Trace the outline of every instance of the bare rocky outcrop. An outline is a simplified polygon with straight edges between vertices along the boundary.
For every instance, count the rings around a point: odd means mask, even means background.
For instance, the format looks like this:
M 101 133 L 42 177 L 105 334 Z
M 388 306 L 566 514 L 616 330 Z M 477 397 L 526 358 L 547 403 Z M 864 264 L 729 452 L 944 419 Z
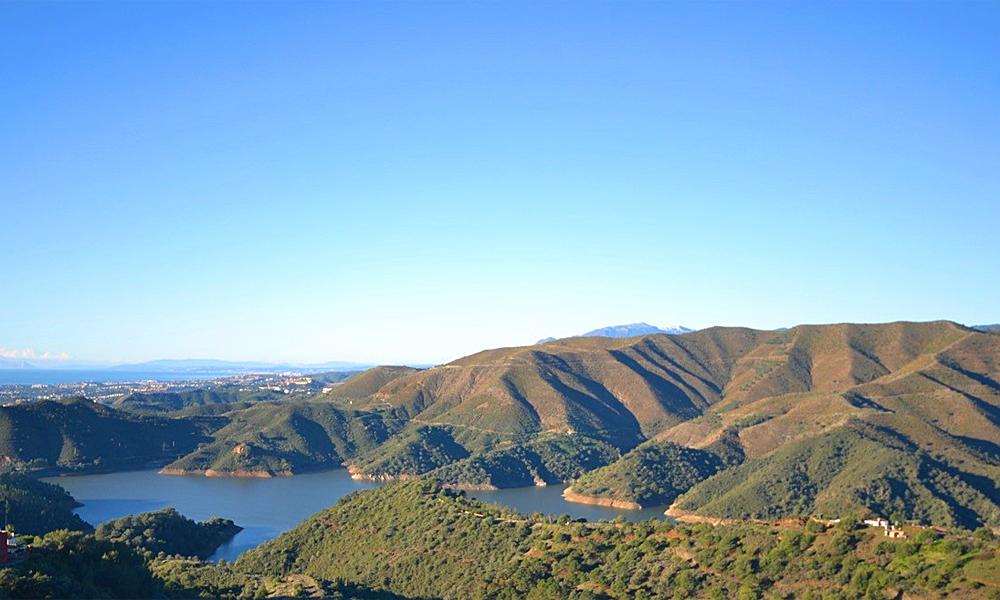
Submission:
M 640 504 L 635 502 L 603 497 L 590 496 L 573 493 L 572 487 L 568 487 L 563 493 L 563 497 L 566 501 L 583 504 L 608 507 L 627 510 L 639 510 L 643 508 Z

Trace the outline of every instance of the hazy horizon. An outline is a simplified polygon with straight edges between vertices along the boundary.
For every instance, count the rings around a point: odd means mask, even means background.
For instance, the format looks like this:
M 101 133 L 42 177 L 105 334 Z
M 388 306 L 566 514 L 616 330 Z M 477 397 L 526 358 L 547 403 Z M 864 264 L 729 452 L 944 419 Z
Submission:
M 183 357 L 282 362 L 441 363 L 490 347 L 517 346 L 626 322 L 703 327 L 726 324 L 771 329 L 807 323 L 953 320 L 970 325 L 996 322 L 1000 148 L 998 3 L 890 4 L 736 3 L 303 3 L 219 3 L 0 3 L 0 51 L 5 71 L 0 199 L 6 253 L 0 264 L 0 349 L 29 354 L 124 362 Z
M 60 357 L 25 355 L 34 351 L 12 350 L 0 348 L 0 358 L 11 358 L 20 359 L 38 368 L 61 368 L 66 364 L 80 365 L 82 369 L 139 365 L 158 362 L 208 361 L 217 361 L 225 363 L 244 364 L 259 363 L 263 365 L 315 366 L 339 363 L 361 366 L 376 365 L 400 365 L 425 367 L 450 362 L 468 355 L 454 356 L 438 361 L 405 360 L 394 362 L 380 362 L 354 360 L 349 357 L 331 357 L 319 360 L 274 360 L 250 358 L 238 359 L 213 356 L 164 356 L 134 360 L 122 360 L 91 358 L 81 359 L 67 355 Z M 528 346 L 542 342 L 549 337 L 556 339 L 562 339 L 582 336 L 583 332 L 577 332 L 564 335 L 549 336 L 532 341 L 506 346 L 507 347 Z M 765 330 L 785 329 L 800 326 L 835 325 L 849 322 L 843 321 L 824 323 L 800 323 L 786 327 L 766 328 L 750 328 Z M 609 324 L 608 327 L 625 325 L 644 324 L 667 328 L 674 326 L 685 326 L 681 323 L 661 324 L 643 322 Z M 968 327 L 991 325 L 998 325 L 994 323 L 962 323 L 953 319 L 932 319 L 931 321 L 952 321 Z M 748 327 L 744 325 L 727 324 L 729 325 L 714 325 L 704 328 L 691 328 L 692 332 L 713 327 Z M 469 353 L 474 353 L 480 350 L 493 349 L 501 346 L 484 346 Z M 856 324 L 881 324 L 873 322 L 850 322 Z

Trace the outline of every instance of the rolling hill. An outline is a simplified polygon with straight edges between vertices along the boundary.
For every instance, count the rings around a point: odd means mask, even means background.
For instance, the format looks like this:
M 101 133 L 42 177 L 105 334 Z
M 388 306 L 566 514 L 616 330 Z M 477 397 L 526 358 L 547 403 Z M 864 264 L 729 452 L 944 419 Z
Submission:
M 432 472 L 446 462 L 470 461 L 502 444 L 522 445 L 541 435 L 586 436 L 626 453 L 612 478 L 597 472 L 586 477 L 583 488 L 600 489 L 606 498 L 627 502 L 673 501 L 678 495 L 685 509 L 720 517 L 747 515 L 744 500 L 702 502 L 702 491 L 724 480 L 753 490 L 752 474 L 812 459 L 820 465 L 776 495 L 775 510 L 784 515 L 827 510 L 898 510 L 912 499 L 915 506 L 901 514 L 910 519 L 974 526 L 997 519 L 1000 496 L 993 484 L 1000 476 L 1000 338 L 949 322 L 809 325 L 776 331 L 716 327 L 679 336 L 652 335 L 635 338 L 571 338 L 528 347 L 489 350 L 422 371 L 384 373 L 359 380 L 351 405 L 391 411 L 423 426 L 438 428 L 469 454 L 453 452 L 407 472 L 408 458 L 424 452 L 410 442 L 379 447 L 379 461 L 360 455 L 354 465 L 361 477 L 384 478 Z M 725 437 L 747 463 L 728 467 L 717 472 L 695 468 L 704 481 L 686 480 L 683 486 L 665 485 L 664 470 L 650 462 L 648 453 L 638 462 L 627 452 L 649 440 L 702 450 Z M 493 481 L 481 463 L 467 473 L 479 472 L 469 484 Z M 905 454 L 908 462 L 890 475 L 881 474 Z M 830 443 L 844 454 L 842 462 L 830 462 Z M 660 486 L 633 480 L 626 473 L 659 480 Z M 923 477 L 936 477 L 941 486 L 920 486 Z
M 232 475 L 255 476 L 287 475 L 308 470 L 339 467 L 346 460 L 366 450 L 373 450 L 388 439 L 401 425 L 377 413 L 339 409 L 331 404 L 301 402 L 265 403 L 235 411 L 227 416 L 228 423 L 212 434 L 213 440 L 169 464 L 161 471 L 167 474 L 198 473 L 209 475 Z
M 191 408 L 217 405 L 252 404 L 259 402 L 276 401 L 283 398 L 284 394 L 279 391 L 265 390 L 249 392 L 237 389 L 229 389 L 222 387 L 215 387 L 173 392 L 133 392 L 115 401 L 112 406 L 116 408 L 141 413 L 169 413 Z
M 206 580 L 230 579 L 237 575 L 278 579 L 296 574 L 316 580 L 352 584 L 389 597 L 457 599 L 569 598 L 646 599 L 663 598 L 991 598 L 998 592 L 997 543 L 992 536 L 949 536 L 942 540 L 930 529 L 911 541 L 890 541 L 875 528 L 857 527 L 854 520 L 832 529 L 816 521 L 795 521 L 780 527 L 758 524 L 708 526 L 649 521 L 642 523 L 586 523 L 538 515 L 527 517 L 498 506 L 473 501 L 428 480 L 395 484 L 346 496 L 334 507 L 318 513 L 290 531 L 248 553 Z
M 0 459 L 6 464 L 30 469 L 68 471 L 83 470 L 112 470 L 166 462 L 195 449 L 199 443 L 208 440 L 204 426 L 198 421 L 137 415 L 117 410 L 84 399 L 73 399 L 64 401 L 39 401 L 21 405 L 0 407 Z

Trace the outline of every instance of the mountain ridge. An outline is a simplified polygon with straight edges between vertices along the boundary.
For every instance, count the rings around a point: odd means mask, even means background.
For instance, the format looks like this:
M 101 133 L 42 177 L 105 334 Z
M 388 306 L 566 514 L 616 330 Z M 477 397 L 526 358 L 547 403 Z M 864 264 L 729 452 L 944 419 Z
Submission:
M 680 335 L 696 331 L 680 325 L 675 325 L 664 328 L 657 327 L 644 322 L 638 322 L 636 323 L 608 326 L 592 330 L 585 333 L 569 337 L 601 337 L 624 338 L 653 334 L 659 334 Z M 567 338 L 546 337 L 536 342 L 536 345 Z
M 393 410 L 413 421 L 449 429 L 449 444 L 456 442 L 473 456 L 486 449 L 482 435 L 516 444 L 541 434 L 584 435 L 626 452 L 652 439 L 698 450 L 729 434 L 751 463 L 738 472 L 749 478 L 769 454 L 788 447 L 790 465 L 828 436 L 835 447 L 868 447 L 870 452 L 855 452 L 835 471 L 843 477 L 815 479 L 819 494 L 806 496 L 792 486 L 785 489 L 790 501 L 775 500 L 783 512 L 828 507 L 898 506 L 903 494 L 925 494 L 914 474 L 928 469 L 951 481 L 943 493 L 978 498 L 976 508 L 965 512 L 933 507 L 934 499 L 918 500 L 908 517 L 972 525 L 1000 518 L 1000 493 L 980 482 L 1000 475 L 1000 339 L 950 321 L 807 325 L 772 331 L 719 326 L 679 336 L 655 334 L 633 338 L 567 338 L 542 345 L 486 350 L 431 369 L 395 375 L 366 398 L 351 399 L 355 406 Z M 852 473 L 863 473 L 867 455 L 893 456 L 899 442 L 927 456 L 900 473 L 898 490 L 877 473 L 867 478 L 887 499 L 859 496 L 850 484 Z M 736 505 L 700 503 L 696 509 L 719 516 L 740 516 Z M 379 463 L 357 462 L 360 475 L 378 478 L 377 466 L 390 458 L 384 455 Z M 737 467 L 729 467 L 694 484 L 691 494 Z M 851 434 L 867 427 L 886 432 L 877 436 Z M 440 461 L 419 468 L 414 474 L 440 468 Z M 626 493 L 615 500 L 637 501 Z M 846 429 L 857 422 L 861 429 Z

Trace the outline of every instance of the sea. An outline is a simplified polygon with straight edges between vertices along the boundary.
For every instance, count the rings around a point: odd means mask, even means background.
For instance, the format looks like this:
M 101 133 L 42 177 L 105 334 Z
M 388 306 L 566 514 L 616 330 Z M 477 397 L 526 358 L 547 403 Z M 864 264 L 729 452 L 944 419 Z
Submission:
M 178 381 L 211 379 L 230 376 L 230 374 L 215 372 L 204 372 L 188 371 L 182 372 L 101 370 L 50 369 L 0 369 L 0 385 L 66 384 L 93 382 L 101 383 L 112 382 L 129 382 L 154 380 L 161 381 Z

